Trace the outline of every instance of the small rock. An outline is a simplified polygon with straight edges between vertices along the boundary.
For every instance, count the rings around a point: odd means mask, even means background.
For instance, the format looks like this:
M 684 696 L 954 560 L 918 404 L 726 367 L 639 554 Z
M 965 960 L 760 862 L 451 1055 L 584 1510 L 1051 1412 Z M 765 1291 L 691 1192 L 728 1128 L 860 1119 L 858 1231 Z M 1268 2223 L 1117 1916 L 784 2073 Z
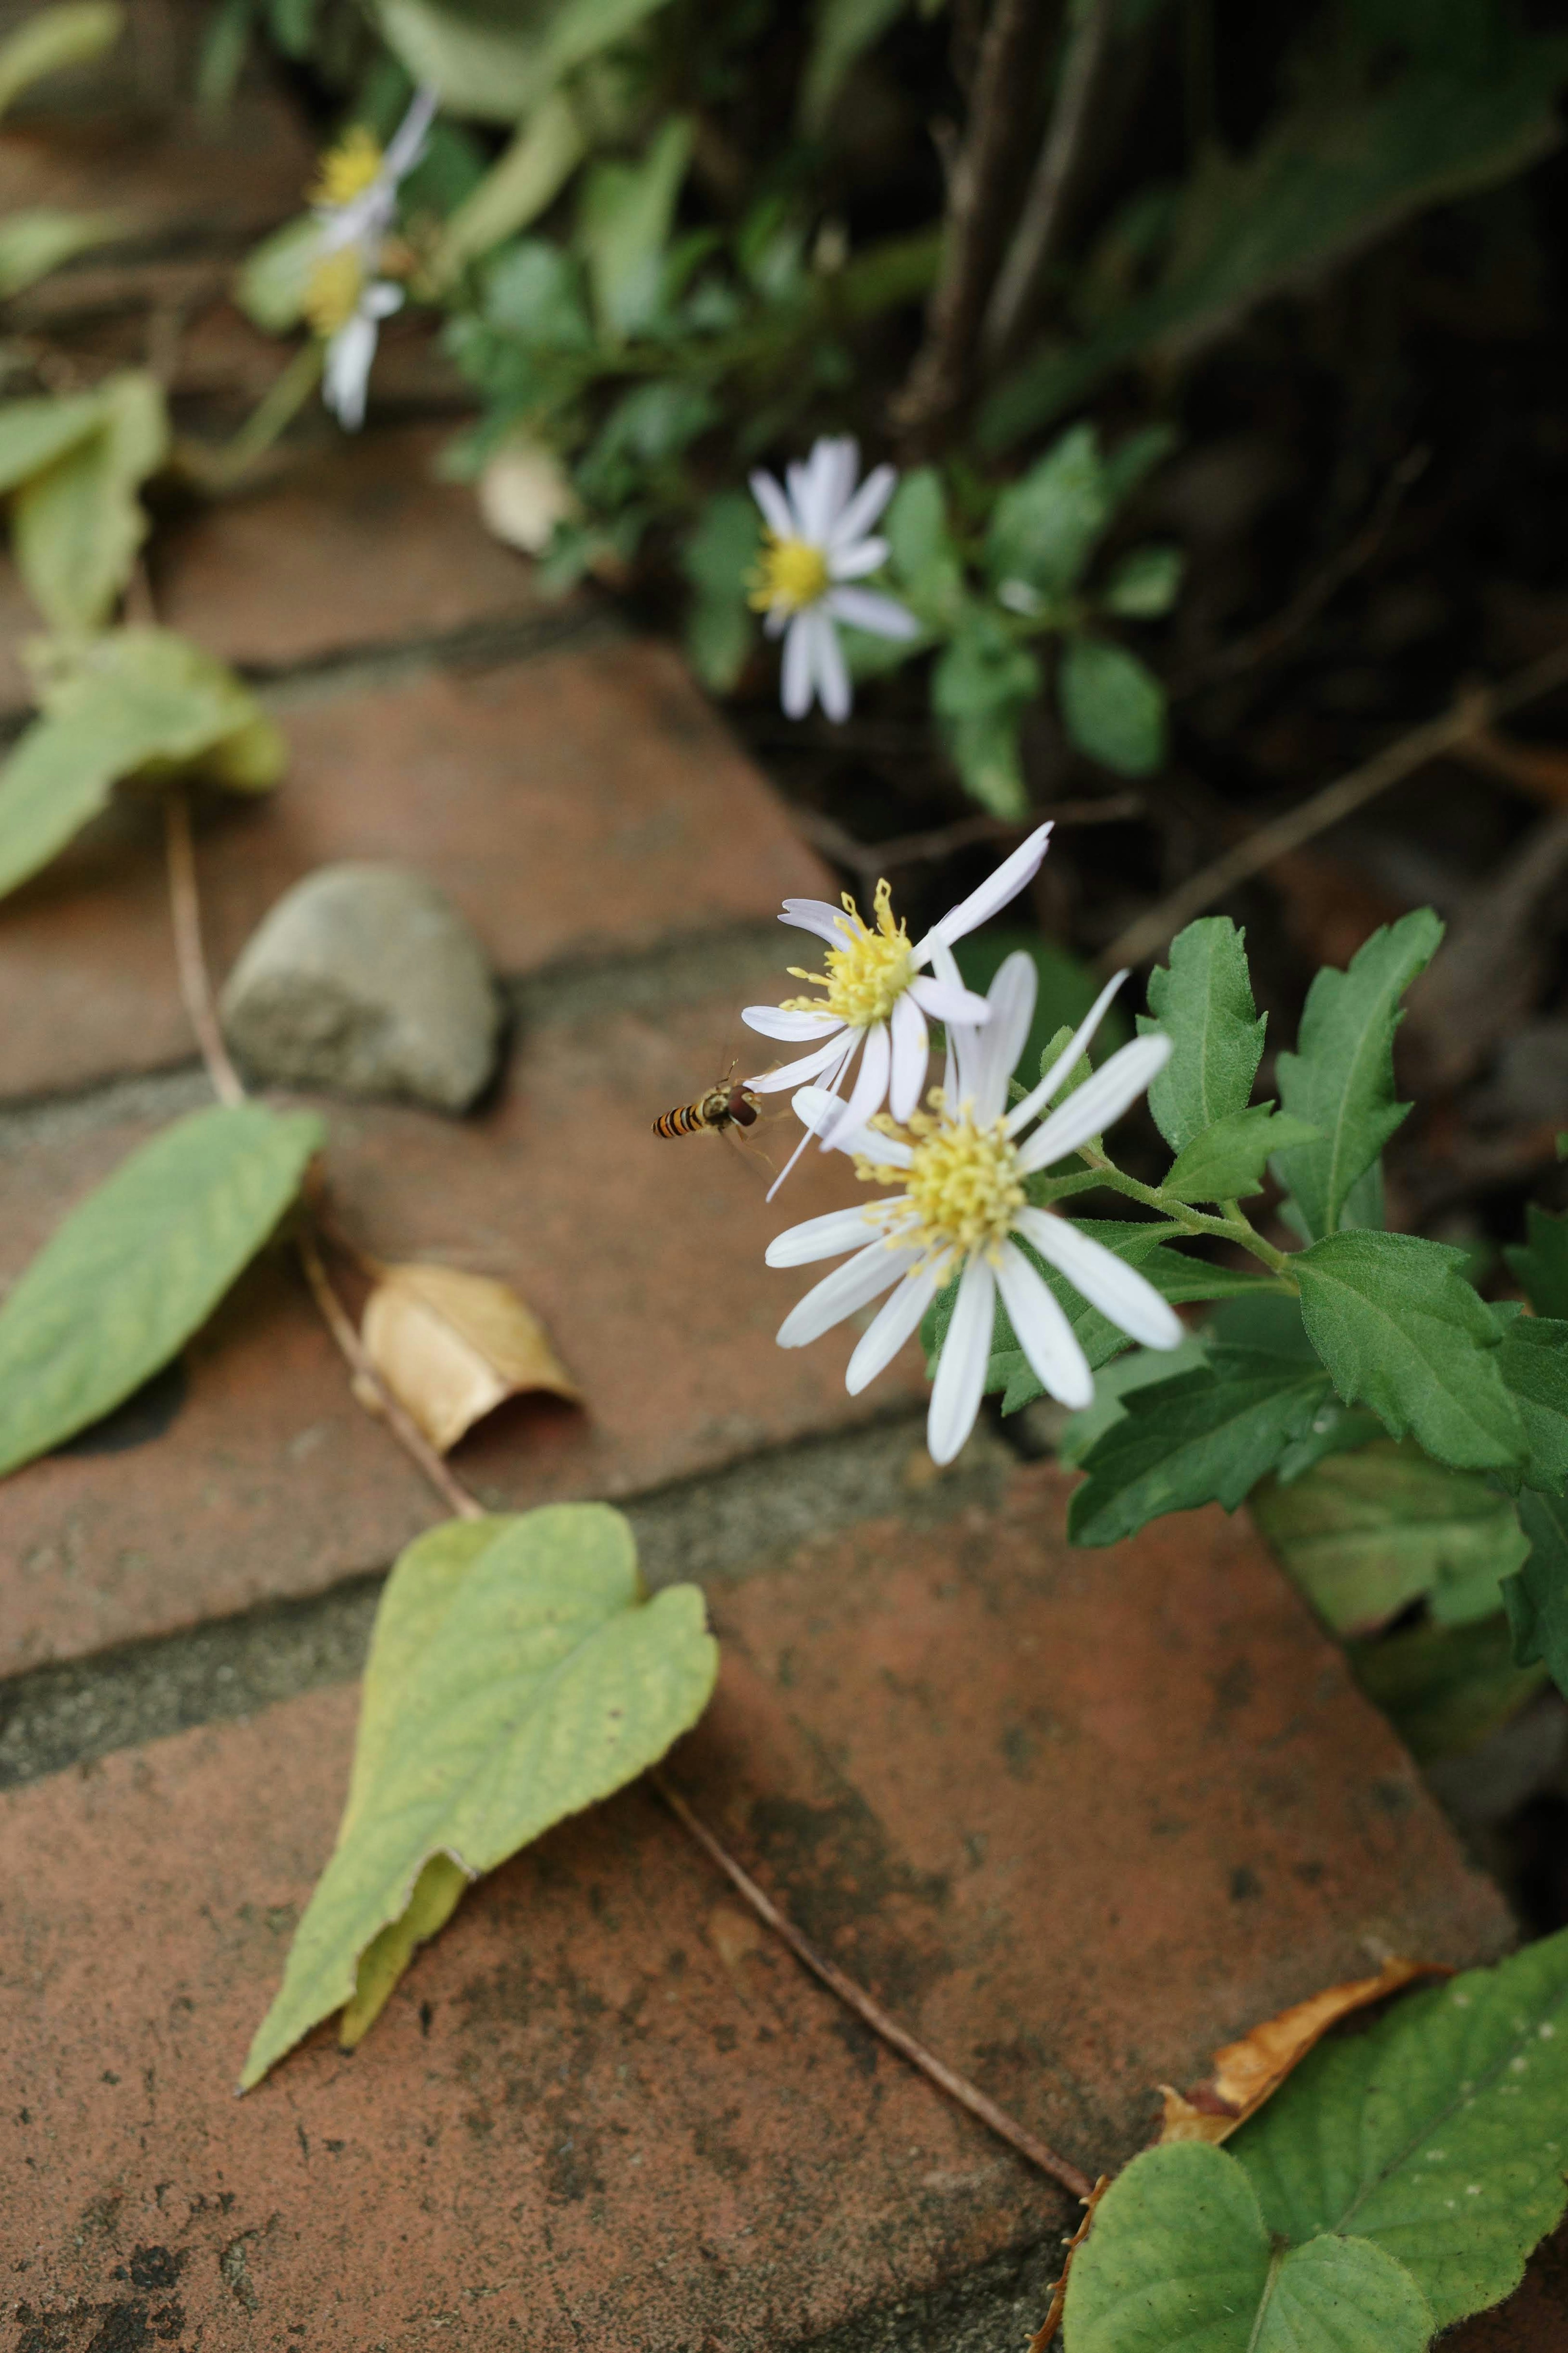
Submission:
M 243 952 L 222 994 L 222 1016 L 230 1046 L 250 1072 L 259 1079 L 373 1096 L 399 1096 L 450 1112 L 463 1111 L 482 1090 L 494 1068 L 500 1022 L 499 997 L 485 956 L 468 926 L 426 881 L 405 869 L 366 863 L 345 863 L 321 869 L 297 884 L 270 910 Z

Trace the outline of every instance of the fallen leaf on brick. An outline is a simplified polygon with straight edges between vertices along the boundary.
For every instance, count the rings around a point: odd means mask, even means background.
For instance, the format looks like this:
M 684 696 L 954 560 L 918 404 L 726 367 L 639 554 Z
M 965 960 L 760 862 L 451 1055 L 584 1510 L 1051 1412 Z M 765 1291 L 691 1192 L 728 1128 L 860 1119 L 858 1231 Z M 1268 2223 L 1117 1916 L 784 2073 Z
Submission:
M 377 1371 L 437 1450 L 445 1454 L 472 1425 L 511 1396 L 540 1390 L 579 1403 L 583 1393 L 557 1360 L 542 1324 L 503 1282 L 437 1265 L 409 1263 L 384 1267 L 365 1306 L 362 1329 L 363 1345 Z
M 1452 1974 L 1444 1965 L 1389 1957 L 1375 1976 L 1331 1987 L 1251 2029 L 1241 2040 L 1215 2051 L 1215 2073 L 1212 2081 L 1184 2096 L 1163 2085 L 1164 2113 L 1159 2144 L 1182 2141 L 1223 2142 L 1264 2105 L 1331 2025 L 1348 2015 L 1398 1990 L 1422 1976 Z
M 1110 2184 L 1110 2175 L 1100 2175 L 1084 2203 L 1086 2210 L 1078 2230 L 1066 2242 L 1066 2253 L 1062 2273 L 1052 2284 L 1050 2304 L 1042 2326 L 1030 2340 L 1026 2353 L 1045 2353 L 1061 2322 L 1074 2253 L 1085 2241 L 1092 2224 L 1097 2207 Z

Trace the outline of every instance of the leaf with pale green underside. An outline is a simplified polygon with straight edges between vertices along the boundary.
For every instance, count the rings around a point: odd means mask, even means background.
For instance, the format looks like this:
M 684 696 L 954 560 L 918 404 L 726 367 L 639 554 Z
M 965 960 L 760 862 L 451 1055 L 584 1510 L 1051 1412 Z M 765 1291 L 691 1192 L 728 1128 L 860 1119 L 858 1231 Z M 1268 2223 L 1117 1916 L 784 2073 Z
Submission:
M 531 0 L 524 6 L 516 0 L 378 0 L 374 11 L 380 28 L 416 81 L 436 88 L 447 112 L 514 123 L 542 103 L 568 73 L 633 32 L 667 0 Z
M 174 774 L 195 763 L 219 783 L 242 791 L 264 789 L 281 773 L 284 747 L 274 723 L 264 716 L 254 698 L 222 665 L 174 633 L 126 629 L 96 641 L 82 665 L 49 691 L 46 712 L 26 730 L 0 767 L 0 897 L 40 870 L 106 805 L 115 783 L 164 764 Z
M 639 161 L 629 163 L 606 159 L 595 163 L 583 179 L 574 242 L 586 265 L 595 311 L 602 331 L 613 339 L 635 333 L 649 326 L 658 314 L 662 289 L 664 256 L 677 202 L 691 153 L 694 131 L 687 116 L 668 115 Z
M 1377 1413 L 1394 1438 L 1413 1434 L 1432 1456 L 1458 1469 L 1494 1469 L 1523 1462 L 1528 1446 L 1519 1413 L 1503 1382 L 1498 1326 L 1464 1275 L 1465 1252 L 1416 1236 L 1351 1229 L 1329 1235 L 1292 1259 L 1307 1333 L 1345 1404 L 1365 1404 Z
M 289 332 L 302 320 L 310 279 L 321 250 L 321 225 L 313 213 L 305 213 L 287 221 L 262 239 L 247 255 L 234 281 L 234 301 L 245 315 L 266 333 L 279 335 Z
M 1522 1568 L 1502 1588 L 1513 1638 L 1515 1661 L 1521 1667 L 1543 1662 L 1560 1690 L 1568 1695 L 1568 1504 L 1562 1497 L 1526 1491 L 1518 1500 L 1519 1518 L 1532 1548 Z
M 1166 754 L 1165 695 L 1160 681 L 1137 657 L 1118 644 L 1082 633 L 1070 636 L 1062 650 L 1057 683 L 1062 720 L 1069 739 L 1079 750 L 1121 775 L 1142 777 L 1162 766 Z
M 339 1841 L 298 1928 L 279 1992 L 253 2042 L 241 2081 L 247 2089 L 319 2021 L 358 2000 L 363 2008 L 385 1999 L 386 1946 L 365 1965 L 377 1938 L 405 1916 L 416 1890 L 429 1917 L 457 1891 L 452 1876 L 421 1880 L 433 1858 L 443 1854 L 468 1877 L 491 1869 L 557 1822 L 611 1794 L 654 1764 L 703 1711 L 718 1672 L 700 1589 L 680 1585 L 647 1598 L 628 1524 L 607 1505 L 559 1504 L 489 1525 L 489 1540 L 477 1546 L 468 1526 L 434 1530 L 395 1569 L 379 1612 L 375 1691 L 366 1703 L 368 1751 L 356 1770 Z
M 1320 1140 L 1282 1152 L 1276 1172 L 1298 1208 L 1309 1240 L 1336 1231 L 1351 1187 L 1373 1165 L 1410 1109 L 1394 1092 L 1393 1045 L 1404 991 L 1429 962 L 1442 938 L 1443 925 L 1431 909 L 1420 909 L 1371 935 L 1344 971 L 1326 967 L 1312 981 L 1302 1018 L 1296 1054 L 1280 1053 L 1277 1078 L 1283 1109 L 1317 1127 Z
M 1163 1181 L 1163 1191 L 1185 1202 L 1224 1202 L 1250 1197 L 1262 1190 L 1264 1172 L 1274 1152 L 1314 1140 L 1317 1133 L 1308 1123 L 1275 1111 L 1271 1101 L 1225 1115 L 1195 1138 L 1180 1154 Z
M 1208 917 L 1188 925 L 1172 944 L 1169 967 L 1155 967 L 1149 980 L 1150 1014 L 1137 1018 L 1141 1035 L 1158 1029 L 1172 1039 L 1172 1058 L 1150 1086 L 1150 1108 L 1166 1141 L 1178 1155 L 1213 1125 L 1246 1109 L 1263 1049 L 1266 1018 L 1256 1013 L 1245 949 L 1245 934 L 1226 917 Z
M 109 1412 L 162 1367 L 204 1323 L 244 1267 L 264 1244 L 297 1192 L 307 1165 L 322 1142 L 321 1124 L 311 1114 L 282 1114 L 251 1104 L 192 1113 L 143 1146 L 68 1216 L 0 1303 L 0 1477 L 60 1443 Z
M 1368 1635 L 1398 1616 L 1412 1601 L 1425 1598 L 1440 1624 L 1461 1624 L 1496 1613 L 1500 1607 L 1500 1580 L 1520 1567 L 1529 1549 L 1511 1501 L 1478 1473 L 1456 1471 L 1433 1461 L 1412 1443 L 1382 1439 L 1358 1451 L 1333 1455 L 1287 1486 L 1265 1483 L 1252 1498 L 1252 1512 L 1268 1542 L 1324 1621 L 1339 1635 Z
M 1074 1543 L 1097 1546 L 1120 1541 L 1158 1516 L 1215 1501 L 1233 1511 L 1273 1466 L 1284 1448 L 1307 1426 L 1328 1392 L 1327 1376 L 1312 1363 L 1215 1345 L 1205 1367 L 1129 1393 L 1121 1418 L 1112 1423 L 1081 1461 L 1086 1478 L 1069 1505 L 1068 1534 Z
M 99 395 L 95 392 L 55 397 L 34 397 L 0 404 L 0 493 L 9 493 L 33 475 L 41 471 L 100 428 L 104 413 Z
M 1531 1203 L 1527 1209 L 1527 1240 L 1524 1245 L 1507 1248 L 1502 1254 L 1539 1316 L 1568 1320 L 1568 1216 L 1557 1216 Z
M 25 90 L 54 73 L 93 61 L 117 41 L 124 25 L 124 11 L 110 0 L 64 0 L 64 4 L 35 11 L 0 44 L 0 112 L 4 112 Z
M 1399 2263 L 1363 2238 L 1321 2235 L 1289 2249 L 1275 2248 L 1248 2176 L 1229 2150 L 1192 2141 L 1150 2149 L 1135 2158 L 1100 2200 L 1088 2241 L 1076 2253 L 1068 2282 L 1063 2353 L 1421 2353 L 1432 2334 L 1433 2317 L 1416 2284 Z
M 79 254 L 125 236 L 130 226 L 129 216 L 109 212 L 93 213 L 54 207 L 35 207 L 12 214 L 0 222 L 0 300 L 9 300 Z
M 128 371 L 110 378 L 97 390 L 103 415 L 99 427 L 17 488 L 12 501 L 13 550 L 26 589 L 51 626 L 61 632 L 88 634 L 102 626 L 128 583 L 149 524 L 139 497 L 142 483 L 162 465 L 168 447 L 168 423 L 162 385 L 146 371 Z

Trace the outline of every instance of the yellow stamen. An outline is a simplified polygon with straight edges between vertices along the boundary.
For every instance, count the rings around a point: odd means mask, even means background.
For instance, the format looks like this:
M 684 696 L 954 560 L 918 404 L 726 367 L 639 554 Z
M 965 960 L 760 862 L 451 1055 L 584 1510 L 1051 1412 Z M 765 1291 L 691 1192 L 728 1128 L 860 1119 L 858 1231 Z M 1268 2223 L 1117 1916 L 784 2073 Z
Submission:
M 867 1179 L 900 1186 L 921 1220 L 918 1240 L 930 1253 L 996 1254 L 1008 1234 L 1016 1214 L 1026 1199 L 1015 1145 L 1007 1136 L 1001 1118 L 986 1128 L 976 1127 L 966 1108 L 958 1118 L 935 1120 L 918 1113 L 909 1123 L 914 1155 L 909 1169 L 857 1164 Z M 906 1232 L 898 1238 L 906 1248 L 912 1238 Z
M 863 1028 L 887 1018 L 914 976 L 912 952 L 904 923 L 894 922 L 890 911 L 890 887 L 885 879 L 879 881 L 874 896 L 875 931 L 866 926 L 850 894 L 844 894 L 845 917 L 837 918 L 837 927 L 847 944 L 825 951 L 826 975 L 791 966 L 791 975 L 827 990 L 826 999 L 806 997 L 784 1001 L 783 1009 L 831 1014 L 850 1027 Z
M 364 283 L 364 268 L 356 248 L 350 246 L 319 257 L 310 270 L 303 305 L 304 314 L 316 335 L 325 340 L 338 332 L 354 314 Z
M 336 147 L 323 153 L 319 162 L 320 179 L 310 193 L 311 203 L 342 207 L 372 185 L 383 165 L 383 150 L 374 135 L 362 125 L 351 126 Z
M 831 585 L 826 556 L 821 549 L 799 538 L 782 538 L 770 530 L 764 533 L 767 543 L 760 564 L 750 576 L 752 585 L 749 601 L 753 609 L 763 612 L 773 610 L 795 613 L 820 600 Z

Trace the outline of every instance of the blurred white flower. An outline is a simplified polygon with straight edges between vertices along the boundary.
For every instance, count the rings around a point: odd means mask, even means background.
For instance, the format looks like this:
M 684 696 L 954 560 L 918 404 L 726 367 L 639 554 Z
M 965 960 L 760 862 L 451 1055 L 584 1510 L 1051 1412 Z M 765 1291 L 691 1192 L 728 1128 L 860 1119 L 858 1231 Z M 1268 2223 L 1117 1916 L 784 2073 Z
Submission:
M 862 1126 L 887 1103 L 900 1123 L 916 1111 L 926 1082 L 929 1055 L 928 1016 L 952 1029 L 989 1019 L 987 1001 L 963 987 L 952 944 L 990 919 L 1027 886 L 1044 858 L 1052 828 L 1049 821 L 1035 829 L 976 891 L 944 915 L 918 944 L 910 944 L 904 925 L 891 917 L 889 885 L 879 881 L 874 898 L 875 929 L 867 925 L 847 893 L 840 909 L 813 899 L 786 900 L 781 921 L 812 932 L 826 943 L 825 974 L 791 966 L 792 976 L 825 990 L 826 997 L 789 998 L 779 1007 L 746 1007 L 742 1018 L 752 1029 L 780 1041 L 812 1042 L 812 1052 L 744 1083 L 760 1093 L 787 1090 L 816 1078 L 829 1097 L 836 1097 L 858 1049 L 864 1047 L 858 1075 L 837 1120 L 844 1130 Z M 825 1150 L 838 1140 L 830 1123 L 821 1129 Z M 806 1138 L 783 1172 L 787 1176 Z
M 750 486 L 764 518 L 766 544 L 750 601 L 765 617 L 766 635 L 784 638 L 782 674 L 782 707 L 792 719 L 805 716 L 816 697 L 831 721 L 847 718 L 853 702 L 848 673 L 837 635 L 837 623 L 847 624 L 884 638 L 907 640 L 920 633 L 916 618 L 891 597 L 849 585 L 879 569 L 889 552 L 886 539 L 868 535 L 892 494 L 898 477 L 891 466 L 879 466 L 857 490 L 859 453 L 854 438 L 819 438 L 806 461 L 787 468 L 787 489 L 763 470 L 752 473 Z
M 765 1253 L 770 1266 L 794 1266 L 855 1252 L 799 1302 L 776 1335 L 781 1346 L 803 1346 L 887 1292 L 892 1292 L 855 1348 L 846 1376 L 851 1395 L 864 1388 L 915 1332 L 932 1300 L 956 1276 L 960 1286 L 934 1377 L 928 1419 L 928 1449 L 938 1464 L 952 1460 L 971 1432 L 983 1395 L 999 1295 L 1022 1350 L 1047 1392 L 1075 1409 L 1091 1402 L 1094 1382 L 1065 1312 L 1017 1242 L 1023 1240 L 1110 1321 L 1147 1347 L 1174 1348 L 1184 1335 L 1175 1313 L 1140 1272 L 1058 1213 L 1028 1204 L 1024 1180 L 1083 1145 L 1134 1103 L 1171 1055 L 1170 1039 L 1152 1032 L 1121 1049 L 1021 1143 L 1022 1131 L 1041 1114 L 1087 1047 L 1123 974 L 1111 982 L 1037 1088 L 1009 1111 L 1008 1082 L 1033 1018 L 1037 973 L 1022 952 L 1005 960 L 991 987 L 986 1025 L 956 1031 L 956 1092 L 932 1090 L 931 1112 L 914 1113 L 900 1131 L 887 1117 L 838 1138 L 865 1180 L 903 1185 L 890 1198 L 811 1219 L 780 1235 Z M 811 1129 L 840 1108 L 818 1088 L 802 1089 L 795 1109 Z
M 356 430 L 363 420 L 368 379 L 383 320 L 401 307 L 404 290 L 391 280 L 378 277 L 385 238 L 395 217 L 399 183 L 421 158 L 437 102 L 434 91 L 422 89 L 416 95 L 384 153 L 369 132 L 356 125 L 321 159 L 320 182 L 311 195 L 321 235 L 304 293 L 304 314 L 324 344 L 323 399 L 346 430 Z

